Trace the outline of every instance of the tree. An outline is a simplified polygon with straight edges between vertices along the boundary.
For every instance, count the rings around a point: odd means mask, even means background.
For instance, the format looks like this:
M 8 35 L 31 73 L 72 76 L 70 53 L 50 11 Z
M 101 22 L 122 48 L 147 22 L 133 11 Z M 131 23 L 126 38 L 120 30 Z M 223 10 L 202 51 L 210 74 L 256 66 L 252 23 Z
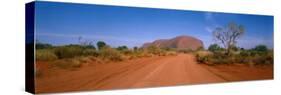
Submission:
M 244 34 L 245 30 L 243 26 L 241 25 L 237 25 L 236 23 L 232 22 L 230 23 L 225 27 L 218 27 L 213 31 L 213 35 L 216 41 L 217 39 L 223 46 L 226 50 L 226 54 L 229 55 L 231 48 L 231 47 L 236 45 L 237 41 L 237 39 L 241 37 Z
M 136 46 L 132 48 L 134 49 L 133 50 L 136 52 L 138 49 L 138 47 Z
M 98 49 L 101 50 L 102 48 L 106 46 L 106 43 L 102 41 L 98 41 L 97 44 Z
M 268 50 L 267 46 L 263 45 L 258 45 L 254 48 L 253 49 L 253 50 L 262 52 L 266 52 Z
M 223 50 L 218 44 L 211 44 L 208 48 L 208 50 L 214 52 L 218 51 Z
M 41 49 L 52 48 L 53 46 L 51 44 L 43 43 L 36 43 L 36 49 Z
M 117 47 L 117 50 L 121 51 L 125 51 L 129 49 L 128 48 L 127 46 L 121 46 Z
M 46 43 L 42 43 L 38 40 L 36 40 L 36 45 L 35 43 L 36 47 L 35 45 L 36 49 L 41 49 L 50 48 L 54 47 L 50 44 Z

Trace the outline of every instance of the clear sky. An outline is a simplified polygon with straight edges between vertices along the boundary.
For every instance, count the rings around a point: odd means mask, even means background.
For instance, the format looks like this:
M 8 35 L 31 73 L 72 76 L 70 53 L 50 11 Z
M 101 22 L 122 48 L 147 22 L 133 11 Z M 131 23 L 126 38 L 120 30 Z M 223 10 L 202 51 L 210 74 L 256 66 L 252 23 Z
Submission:
M 143 8 L 108 6 L 81 4 L 58 3 L 46 2 L 36 2 L 36 39 L 41 42 L 55 45 L 76 44 L 78 43 L 78 38 L 82 36 L 82 40 L 89 40 L 95 43 L 98 41 L 103 41 L 114 47 L 122 45 L 127 45 L 128 47 L 139 46 L 146 42 L 150 42 L 159 39 L 166 39 L 175 37 L 181 35 L 187 35 L 195 37 L 203 41 L 205 48 L 211 44 L 217 42 L 213 40 L 212 32 L 215 27 L 225 26 L 230 22 L 234 22 L 243 25 L 246 30 L 244 35 L 238 41 L 237 45 L 244 48 L 251 48 L 262 43 L 272 49 L 273 45 L 273 16 L 251 15 L 207 12 L 179 10 L 174 10 Z

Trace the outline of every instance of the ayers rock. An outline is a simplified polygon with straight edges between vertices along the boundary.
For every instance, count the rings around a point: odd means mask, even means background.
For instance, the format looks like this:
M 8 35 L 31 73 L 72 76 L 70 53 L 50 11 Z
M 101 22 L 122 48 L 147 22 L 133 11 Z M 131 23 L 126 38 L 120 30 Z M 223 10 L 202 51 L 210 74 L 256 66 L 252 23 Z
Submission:
M 156 46 L 162 48 L 171 48 L 180 49 L 178 50 L 183 49 L 188 49 L 195 50 L 201 47 L 203 47 L 203 42 L 200 40 L 194 37 L 189 36 L 185 35 L 181 35 L 183 36 L 178 36 L 174 38 L 170 39 L 162 39 L 156 40 L 150 43 L 146 43 L 141 47 L 145 48 L 151 46 Z

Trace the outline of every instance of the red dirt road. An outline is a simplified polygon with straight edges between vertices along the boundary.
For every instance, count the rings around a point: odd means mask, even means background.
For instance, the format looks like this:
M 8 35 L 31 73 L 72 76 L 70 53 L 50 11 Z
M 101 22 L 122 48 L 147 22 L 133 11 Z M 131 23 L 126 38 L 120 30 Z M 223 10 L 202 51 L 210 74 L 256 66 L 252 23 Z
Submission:
M 209 69 L 201 65 L 196 63 L 193 55 L 189 54 L 179 54 L 176 56 L 171 56 L 144 58 L 115 63 L 99 64 L 93 63 L 88 65 L 72 71 L 68 70 L 56 69 L 52 69 L 50 70 L 40 77 L 36 79 L 36 93 L 55 92 L 71 91 L 90 90 L 98 90 L 113 89 L 134 88 L 145 87 L 168 86 L 188 84 L 193 84 L 225 82 L 228 81 L 222 76 L 214 73 Z

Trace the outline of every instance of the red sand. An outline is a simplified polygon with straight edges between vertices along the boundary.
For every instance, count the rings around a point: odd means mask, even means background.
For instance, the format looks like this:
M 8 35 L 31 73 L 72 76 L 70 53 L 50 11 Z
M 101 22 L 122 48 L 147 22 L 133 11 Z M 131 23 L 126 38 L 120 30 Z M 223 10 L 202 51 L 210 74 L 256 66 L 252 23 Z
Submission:
M 271 65 L 251 67 L 244 65 L 221 65 L 209 66 L 201 64 L 197 64 L 193 55 L 189 54 L 180 54 L 176 56 L 153 57 L 147 58 L 142 58 L 120 62 L 103 64 L 93 63 L 85 65 L 80 68 L 72 70 L 67 70 L 55 68 L 50 68 L 47 66 L 43 66 L 47 63 L 38 62 L 36 67 L 42 70 L 42 75 L 36 79 L 36 93 L 57 92 L 71 91 L 92 90 L 98 90 L 119 89 L 130 88 L 149 87 L 166 86 L 170 86 L 188 84 L 216 83 L 221 82 L 248 80 L 271 79 L 273 78 L 273 66 Z

